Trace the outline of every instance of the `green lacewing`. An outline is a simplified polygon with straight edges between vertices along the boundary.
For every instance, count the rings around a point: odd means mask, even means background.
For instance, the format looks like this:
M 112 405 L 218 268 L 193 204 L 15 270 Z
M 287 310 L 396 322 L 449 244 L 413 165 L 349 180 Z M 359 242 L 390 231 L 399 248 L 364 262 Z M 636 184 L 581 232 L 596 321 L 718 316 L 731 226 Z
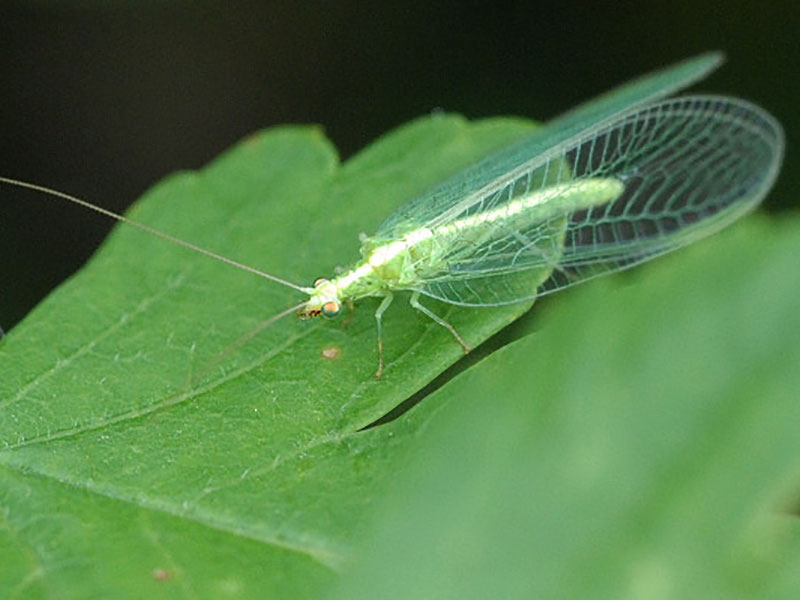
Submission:
M 382 318 L 396 291 L 409 291 L 412 306 L 449 331 L 467 353 L 471 348 L 452 325 L 419 302 L 422 295 L 464 307 L 487 307 L 526 301 L 605 274 L 625 269 L 714 233 L 754 208 L 772 187 L 781 163 L 785 138 L 778 122 L 761 108 L 738 98 L 704 95 L 666 97 L 705 76 L 722 62 L 720 53 L 707 53 L 628 83 L 545 124 L 531 136 L 466 169 L 393 212 L 372 236 L 361 237 L 361 259 L 336 277 L 318 279 L 308 288 L 240 263 L 77 198 L 48 188 L 1 177 L 0 181 L 41 191 L 76 203 L 307 295 L 305 300 L 265 321 L 259 330 L 294 312 L 302 319 L 339 316 L 343 305 L 370 296 L 383 299 L 375 312 L 378 353 L 377 377 L 383 373 Z

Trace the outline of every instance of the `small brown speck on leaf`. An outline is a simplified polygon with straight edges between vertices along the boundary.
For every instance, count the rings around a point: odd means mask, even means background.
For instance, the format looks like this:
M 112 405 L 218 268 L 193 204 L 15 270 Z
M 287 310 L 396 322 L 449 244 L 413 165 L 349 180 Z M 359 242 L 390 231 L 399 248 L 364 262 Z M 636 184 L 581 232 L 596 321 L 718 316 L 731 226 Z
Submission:
M 341 349 L 337 346 L 329 346 L 331 347 L 326 347 L 322 349 L 321 354 L 322 357 L 329 360 L 334 360 L 339 358 L 341 354 Z
M 153 578 L 157 581 L 168 581 L 173 578 L 173 574 L 169 570 L 161 568 L 155 568 L 152 572 Z

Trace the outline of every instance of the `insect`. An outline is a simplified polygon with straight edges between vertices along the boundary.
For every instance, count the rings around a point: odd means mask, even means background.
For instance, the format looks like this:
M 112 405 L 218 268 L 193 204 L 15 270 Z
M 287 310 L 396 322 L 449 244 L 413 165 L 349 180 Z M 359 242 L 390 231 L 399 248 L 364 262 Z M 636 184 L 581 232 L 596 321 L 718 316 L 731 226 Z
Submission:
M 262 327 L 294 312 L 302 319 L 339 316 L 344 304 L 370 296 L 382 299 L 375 313 L 378 357 L 377 378 L 384 372 L 382 320 L 397 291 L 410 291 L 410 305 L 450 332 L 467 353 L 472 348 L 453 326 L 419 301 L 423 295 L 464 307 L 489 307 L 520 302 L 632 266 L 716 232 L 755 207 L 773 184 L 781 163 L 784 141 L 780 124 L 764 110 L 743 100 L 718 96 L 664 97 L 700 78 L 718 65 L 722 56 L 712 53 L 691 59 L 628 84 L 548 123 L 532 136 L 493 155 L 428 191 L 392 213 L 373 235 L 361 238 L 361 260 L 334 278 L 319 278 L 309 287 L 300 286 L 212 252 L 72 196 L 51 189 L 6 178 L 1 181 L 58 196 L 308 295 L 306 300 L 269 318 Z

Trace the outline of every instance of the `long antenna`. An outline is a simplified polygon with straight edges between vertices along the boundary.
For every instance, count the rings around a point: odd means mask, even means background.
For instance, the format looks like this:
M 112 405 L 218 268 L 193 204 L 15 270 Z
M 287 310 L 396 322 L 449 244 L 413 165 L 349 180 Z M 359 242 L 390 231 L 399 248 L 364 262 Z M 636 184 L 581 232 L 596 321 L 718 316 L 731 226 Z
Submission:
M 174 243 L 243 270 L 307 294 L 307 289 L 282 279 L 245 264 L 236 261 L 161 231 L 153 228 L 71 195 L 43 186 L 0 176 L 0 182 L 15 186 L 32 190 L 64 199 L 127 224 Z

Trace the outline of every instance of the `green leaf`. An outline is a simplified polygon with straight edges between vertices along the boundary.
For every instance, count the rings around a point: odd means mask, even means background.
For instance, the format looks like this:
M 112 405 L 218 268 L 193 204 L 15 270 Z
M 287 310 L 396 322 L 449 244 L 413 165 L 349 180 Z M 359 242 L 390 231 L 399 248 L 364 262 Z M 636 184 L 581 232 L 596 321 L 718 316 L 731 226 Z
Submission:
M 282 597 L 313 597 L 332 580 L 334 569 L 348 554 L 381 479 L 392 476 L 392 433 L 365 436 L 357 431 L 388 412 L 464 354 L 449 333 L 398 301 L 384 317 L 387 371 L 381 381 L 373 377 L 377 362 L 373 300 L 360 302 L 349 325 L 285 318 L 243 345 L 235 343 L 266 318 L 301 300 L 296 293 L 127 226 L 117 229 L 89 265 L 47 299 L 0 343 L 0 457 L 5 525 L 0 542 L 6 560 L 0 561 L 1 596 L 36 597 L 172 597 L 177 587 L 192 595 L 255 597 L 265 590 Z M 340 167 L 333 149 L 316 127 L 280 127 L 249 138 L 200 172 L 175 175 L 156 187 L 131 211 L 131 218 L 303 285 L 356 259 L 358 232 L 372 230 L 394 207 L 486 153 L 530 131 L 530 123 L 498 118 L 472 124 L 455 115 L 421 119 L 390 134 Z M 475 312 L 437 307 L 474 344 L 521 315 L 529 305 Z
M 373 533 L 362 549 L 336 598 L 759 598 L 796 598 L 800 583 L 800 525 L 796 517 L 778 514 L 796 505 L 797 476 L 800 471 L 800 368 L 800 311 L 796 310 L 800 281 L 800 218 L 780 223 L 752 217 L 732 230 L 632 273 L 583 286 L 548 307 L 537 332 L 501 349 L 430 396 L 404 419 L 427 421 L 424 440 L 407 454 L 383 504 L 376 507 Z

